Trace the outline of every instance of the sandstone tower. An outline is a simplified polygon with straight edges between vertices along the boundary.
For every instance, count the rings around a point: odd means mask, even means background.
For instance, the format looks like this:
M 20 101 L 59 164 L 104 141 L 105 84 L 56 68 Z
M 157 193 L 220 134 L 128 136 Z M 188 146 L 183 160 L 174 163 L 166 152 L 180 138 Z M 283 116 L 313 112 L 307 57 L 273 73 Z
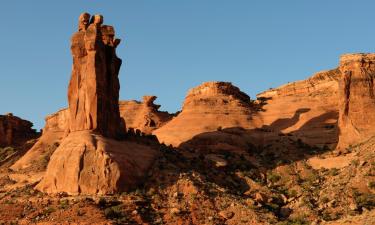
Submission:
M 120 39 L 115 39 L 115 32 L 113 26 L 103 25 L 103 18 L 100 14 L 92 17 L 87 13 L 82 13 L 79 18 L 79 30 L 71 37 L 71 51 L 73 58 L 73 67 L 68 90 L 68 96 L 70 116 L 69 132 L 88 130 L 93 130 L 106 137 L 117 138 L 121 137 L 125 131 L 124 123 L 120 116 L 118 103 L 120 86 L 118 76 L 121 64 L 121 60 L 116 55 L 116 48 L 120 42 Z

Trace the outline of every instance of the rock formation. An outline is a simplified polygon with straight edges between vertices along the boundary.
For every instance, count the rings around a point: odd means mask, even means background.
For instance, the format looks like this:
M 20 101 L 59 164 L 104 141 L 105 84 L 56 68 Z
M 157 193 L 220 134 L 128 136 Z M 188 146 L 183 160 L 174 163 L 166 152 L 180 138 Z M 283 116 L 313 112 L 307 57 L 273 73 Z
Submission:
M 60 144 L 64 137 L 68 136 L 70 111 L 67 109 L 62 109 L 57 112 L 47 116 L 45 119 L 45 126 L 42 135 L 34 146 L 19 160 L 11 167 L 14 170 L 29 170 L 37 164 L 48 159 L 55 150 L 56 146 Z M 151 134 L 152 131 L 159 128 L 172 119 L 172 115 L 166 112 L 159 111 L 158 109 L 160 106 L 153 103 L 156 98 L 155 96 L 144 96 L 142 102 L 132 100 L 119 102 L 120 115 L 127 125 L 128 129 L 138 130 L 145 134 Z
M 23 170 L 29 170 L 27 171 L 36 170 L 45 170 L 46 166 L 51 155 L 52 155 L 56 148 L 67 134 L 67 130 L 69 127 L 69 109 L 64 109 L 50 115 L 45 118 L 46 123 L 43 129 L 42 135 L 34 145 L 27 152 L 22 158 L 12 165 L 11 169 L 18 171 Z M 39 168 L 35 168 L 36 165 Z
M 128 129 L 140 130 L 143 133 L 147 134 L 151 134 L 153 130 L 158 129 L 170 120 L 172 119 L 172 115 L 166 112 L 159 111 L 160 105 L 153 104 L 157 96 L 144 96 L 142 102 L 132 100 L 128 101 L 120 101 L 119 105 L 120 109 L 120 113 L 121 117 L 125 120 L 126 125 Z
M 37 136 L 37 132 L 33 129 L 32 128 L 33 124 L 31 122 L 27 121 L 15 116 L 12 116 L 14 115 L 10 113 L 5 115 L 0 115 L 0 147 L 2 146 L 19 145 L 29 139 Z
M 199 134 L 206 132 L 216 131 L 224 128 L 237 127 L 247 128 L 254 127 L 252 119 L 252 114 L 255 113 L 251 104 L 250 97 L 228 82 L 206 82 L 190 90 L 186 97 L 183 105 L 182 112 L 165 125 L 153 132 L 158 138 L 160 142 L 177 146 Z
M 127 141 L 119 141 L 102 136 L 89 131 L 79 131 L 70 133 L 68 137 L 64 138 L 62 142 L 51 157 L 45 176 L 36 188 L 41 191 L 49 193 L 56 193 L 65 192 L 72 195 L 81 194 L 112 194 L 130 190 L 140 183 L 144 177 L 156 156 L 156 152 L 149 146 Z
M 374 113 L 375 107 L 375 98 L 374 93 L 375 89 L 374 85 L 375 73 L 375 54 L 346 54 L 341 57 L 339 68 L 343 77 L 342 78 L 339 83 L 339 93 L 340 99 L 339 103 L 340 111 L 340 117 L 339 121 L 340 133 L 339 148 L 344 148 L 349 146 L 366 140 L 374 135 L 375 135 L 374 126 L 375 117 Z
M 115 50 L 120 41 L 114 38 L 114 30 L 112 26 L 102 25 L 103 17 L 99 15 L 94 15 L 89 23 L 89 14 L 85 13 L 80 16 L 79 31 L 73 35 L 72 40 L 73 69 L 68 91 L 69 108 L 60 111 L 47 117 L 43 135 L 28 153 L 12 166 L 13 170 L 25 169 L 33 166 L 35 160 L 40 161 L 40 155 L 47 159 L 52 154 L 43 178 L 35 188 L 46 193 L 65 192 L 72 195 L 81 194 L 111 194 L 132 189 L 141 182 L 158 153 L 150 142 L 147 143 L 115 140 L 123 137 L 125 133 L 125 124 L 120 116 L 118 100 L 119 94 L 119 86 L 118 73 L 122 61 L 116 57 Z
M 90 14 L 85 13 L 80 16 L 79 25 L 79 31 L 72 36 L 71 43 L 71 50 L 73 58 L 73 69 L 68 91 L 68 96 L 70 116 L 70 123 L 69 131 L 93 130 L 105 136 L 110 137 L 117 138 L 124 134 L 124 124 L 120 118 L 118 102 L 119 100 L 119 82 L 118 75 L 121 64 L 121 60 L 116 56 L 115 49 L 121 40 L 114 38 L 115 34 L 113 26 L 103 25 L 103 17 L 99 15 L 94 15 L 89 25 Z
M 311 145 L 316 145 L 320 147 L 326 146 L 332 148 L 336 146 L 338 139 L 338 133 L 337 124 L 339 111 L 338 102 L 338 82 L 342 73 L 337 69 L 320 72 L 305 80 L 288 83 L 277 88 L 271 89 L 257 95 L 258 101 L 262 109 L 255 115 L 261 123 L 256 125 L 259 128 L 265 128 L 270 131 L 278 133 L 291 134 L 305 142 Z

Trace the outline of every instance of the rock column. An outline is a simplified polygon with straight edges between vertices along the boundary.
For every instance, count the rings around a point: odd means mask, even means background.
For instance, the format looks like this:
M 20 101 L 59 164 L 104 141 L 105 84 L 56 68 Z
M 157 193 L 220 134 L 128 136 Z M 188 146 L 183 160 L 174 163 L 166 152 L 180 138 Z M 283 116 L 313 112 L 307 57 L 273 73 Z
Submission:
M 73 58 L 73 68 L 68 90 L 68 96 L 70 116 L 69 128 L 69 132 L 88 130 L 93 130 L 104 136 L 114 138 L 120 138 L 125 133 L 125 125 L 123 120 L 121 119 L 118 105 L 120 88 L 118 76 L 121 64 L 121 60 L 116 55 L 116 48 L 120 41 L 114 38 L 115 34 L 113 26 L 102 25 L 104 18 L 100 15 L 93 16 L 89 22 L 91 16 L 87 13 L 82 13 L 79 19 L 79 31 L 74 34 L 71 39 L 71 50 Z

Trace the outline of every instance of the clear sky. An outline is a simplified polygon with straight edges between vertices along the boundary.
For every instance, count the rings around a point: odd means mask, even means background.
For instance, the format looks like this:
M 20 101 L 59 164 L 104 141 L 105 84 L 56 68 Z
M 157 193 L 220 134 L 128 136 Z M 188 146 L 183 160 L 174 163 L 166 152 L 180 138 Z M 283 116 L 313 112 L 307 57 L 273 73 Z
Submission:
M 355 52 L 374 52 L 375 44 L 375 2 L 370 0 L 304 0 L 232 0 L 192 0 L 188 1 L 168 0 L 139 0 L 97 1 L 91 0 L 37 1 L 23 1 L 14 0 L 0 2 L 1 37 L 0 42 L 0 115 L 11 111 L 16 115 L 33 122 L 38 129 L 43 127 L 45 116 L 67 106 L 67 88 L 71 72 L 70 37 L 77 28 L 77 20 L 80 13 L 86 11 L 92 14 L 104 14 L 104 23 L 115 26 L 117 36 L 123 40 L 117 52 L 123 63 L 120 73 L 121 92 L 120 99 L 140 99 L 144 95 L 158 95 L 157 103 L 162 105 L 161 109 L 174 112 L 180 109 L 186 92 L 191 88 L 205 81 L 230 81 L 253 98 L 258 93 L 271 87 L 276 87 L 287 82 L 306 78 L 316 72 L 336 67 L 340 54 Z

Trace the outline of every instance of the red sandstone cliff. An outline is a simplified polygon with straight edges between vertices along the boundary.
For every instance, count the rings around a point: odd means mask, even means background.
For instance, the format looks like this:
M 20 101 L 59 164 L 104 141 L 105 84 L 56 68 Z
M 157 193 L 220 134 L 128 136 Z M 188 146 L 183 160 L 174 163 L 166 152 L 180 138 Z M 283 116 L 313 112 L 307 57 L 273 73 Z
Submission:
M 339 97 L 338 82 L 342 76 L 337 68 L 332 70 L 320 72 L 305 80 L 293 82 L 264 92 L 257 95 L 258 102 L 262 107 L 261 111 L 255 115 L 261 122 L 257 127 L 263 127 L 275 132 L 285 133 L 289 133 L 309 144 L 313 145 L 317 145 L 321 147 L 325 145 L 332 148 L 336 146 L 338 139 L 338 134 L 337 123 L 339 111 L 338 103 Z
M 31 122 L 27 121 L 15 116 L 12 116 L 14 115 L 10 113 L 6 115 L 0 115 L 0 146 L 21 145 L 26 141 L 31 138 L 33 138 L 37 136 L 37 132 L 33 129 L 32 128 L 33 124 Z
M 340 101 L 339 100 L 340 114 L 339 124 L 340 130 L 340 138 L 338 148 L 344 148 L 356 144 L 362 141 L 366 140 L 375 135 L 375 131 L 374 126 L 375 116 L 374 112 L 375 108 L 375 97 L 374 93 L 375 89 L 374 85 L 375 73 L 375 54 L 345 54 L 340 59 L 340 66 L 339 68 L 343 77 L 340 81 L 339 86 L 340 87 L 339 91 Z
M 250 97 L 228 82 L 206 82 L 190 90 L 186 97 L 182 108 L 182 112 L 165 125 L 153 132 L 158 138 L 160 142 L 177 146 L 184 142 L 189 140 L 195 136 L 205 132 L 210 132 L 219 130 L 225 128 L 236 127 L 249 128 L 254 127 L 254 122 L 252 119 L 252 115 L 255 111 L 252 106 L 250 99 Z

